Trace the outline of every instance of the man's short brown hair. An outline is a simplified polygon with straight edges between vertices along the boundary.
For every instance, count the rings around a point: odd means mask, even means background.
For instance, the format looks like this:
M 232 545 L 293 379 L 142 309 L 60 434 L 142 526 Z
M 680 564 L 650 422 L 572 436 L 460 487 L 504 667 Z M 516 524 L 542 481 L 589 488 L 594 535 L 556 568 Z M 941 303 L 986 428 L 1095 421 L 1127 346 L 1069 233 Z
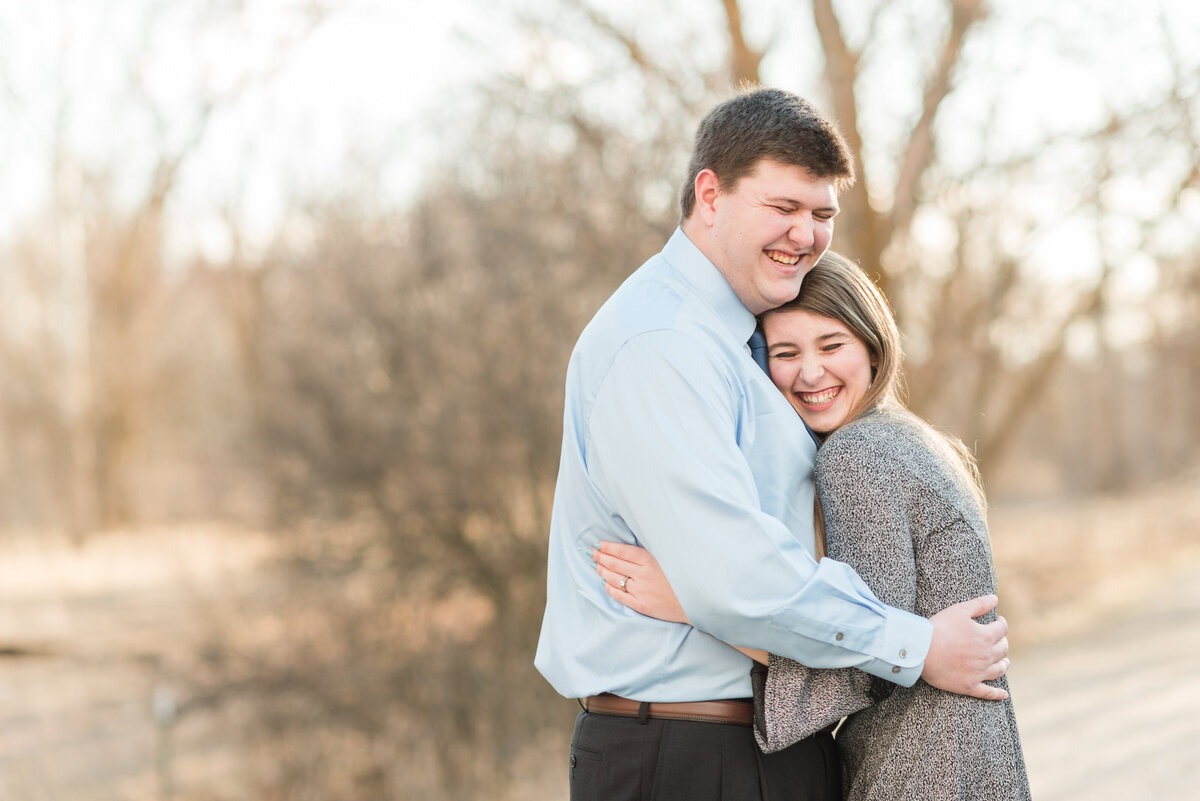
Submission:
M 695 204 L 695 183 L 697 175 L 705 169 L 712 169 L 724 189 L 731 189 L 763 159 L 803 168 L 815 178 L 833 178 L 839 193 L 854 183 L 854 169 L 849 151 L 837 127 L 807 101 L 789 92 L 777 89 L 749 88 L 717 106 L 707 114 L 698 126 L 687 178 L 681 190 L 681 221 L 689 217 Z

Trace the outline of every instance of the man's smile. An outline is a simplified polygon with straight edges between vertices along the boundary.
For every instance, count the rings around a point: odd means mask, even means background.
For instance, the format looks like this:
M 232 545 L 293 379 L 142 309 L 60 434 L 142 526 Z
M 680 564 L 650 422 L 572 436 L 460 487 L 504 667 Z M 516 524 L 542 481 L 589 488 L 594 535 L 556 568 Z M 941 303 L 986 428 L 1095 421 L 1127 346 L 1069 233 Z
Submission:
M 767 256 L 776 262 L 785 265 L 792 266 L 798 263 L 801 257 L 800 255 L 793 255 L 782 251 L 774 250 L 765 250 Z

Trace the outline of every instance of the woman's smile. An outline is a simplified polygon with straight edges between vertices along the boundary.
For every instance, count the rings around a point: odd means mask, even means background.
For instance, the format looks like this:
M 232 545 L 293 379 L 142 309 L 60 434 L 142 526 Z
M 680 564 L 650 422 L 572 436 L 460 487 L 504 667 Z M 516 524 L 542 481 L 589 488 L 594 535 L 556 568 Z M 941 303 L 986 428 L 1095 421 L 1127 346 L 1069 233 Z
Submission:
M 842 387 L 834 387 L 814 393 L 807 393 L 799 392 L 795 393 L 801 403 L 814 411 L 820 411 L 829 406 L 842 393 Z
M 872 358 L 865 344 L 839 321 L 806 310 L 785 310 L 765 313 L 762 320 L 763 332 L 767 340 L 770 372 L 773 381 L 812 430 L 820 434 L 828 433 L 847 422 L 872 384 Z

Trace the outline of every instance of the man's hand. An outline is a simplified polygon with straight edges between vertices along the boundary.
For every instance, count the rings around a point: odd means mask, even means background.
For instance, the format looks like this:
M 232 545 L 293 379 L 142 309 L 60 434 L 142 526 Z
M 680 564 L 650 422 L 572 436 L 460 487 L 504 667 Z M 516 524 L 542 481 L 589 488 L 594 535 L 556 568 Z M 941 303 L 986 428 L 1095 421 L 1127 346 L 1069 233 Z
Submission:
M 990 700 L 1004 700 L 1009 696 L 1005 691 L 984 683 L 1005 675 L 1009 666 L 1007 632 L 1007 623 L 1002 616 L 988 624 L 980 624 L 973 619 L 993 610 L 999 601 L 995 595 L 988 595 L 948 607 L 930 618 L 933 628 L 933 637 L 924 665 L 922 677 L 928 684 L 943 690 Z

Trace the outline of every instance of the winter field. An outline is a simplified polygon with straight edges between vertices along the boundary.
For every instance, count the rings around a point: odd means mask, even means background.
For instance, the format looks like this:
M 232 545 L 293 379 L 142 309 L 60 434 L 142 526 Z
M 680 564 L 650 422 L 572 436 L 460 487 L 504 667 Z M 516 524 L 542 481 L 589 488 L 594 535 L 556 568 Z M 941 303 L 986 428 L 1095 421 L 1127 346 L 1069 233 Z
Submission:
M 0 801 L 137 801 L 155 799 L 239 799 L 253 797 L 250 780 L 266 755 L 234 746 L 224 727 L 237 725 L 237 711 L 214 714 L 203 698 L 191 697 L 177 684 L 181 671 L 205 665 L 204 645 L 225 629 L 272 637 L 274 618 L 288 609 L 274 574 L 275 544 L 261 533 L 195 526 L 105 534 L 77 546 L 54 537 L 11 537 L 0 542 Z M 1032 507 L 996 507 L 991 512 L 993 542 L 1001 577 L 1002 610 L 1013 626 L 1012 684 L 1035 796 L 1040 801 L 1094 801 L 1187 797 L 1200 783 L 1200 764 L 1193 753 L 1200 734 L 1200 484 L 1195 478 L 1135 495 Z M 566 795 L 559 755 L 552 747 L 531 790 L 552 799 Z

